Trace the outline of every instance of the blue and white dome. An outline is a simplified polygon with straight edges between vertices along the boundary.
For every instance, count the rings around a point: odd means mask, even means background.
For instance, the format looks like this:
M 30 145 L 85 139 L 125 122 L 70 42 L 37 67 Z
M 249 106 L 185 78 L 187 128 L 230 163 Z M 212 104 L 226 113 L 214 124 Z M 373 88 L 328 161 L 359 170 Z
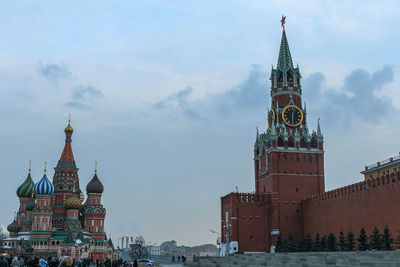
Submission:
M 51 195 L 53 194 L 55 189 L 53 184 L 49 181 L 45 173 L 41 180 L 37 182 L 34 186 L 34 191 L 35 195 Z

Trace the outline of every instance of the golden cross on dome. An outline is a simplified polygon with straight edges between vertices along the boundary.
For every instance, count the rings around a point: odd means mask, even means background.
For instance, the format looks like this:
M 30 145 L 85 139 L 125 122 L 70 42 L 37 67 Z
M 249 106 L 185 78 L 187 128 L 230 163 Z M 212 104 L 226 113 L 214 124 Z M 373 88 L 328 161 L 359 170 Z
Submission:
M 47 161 L 45 161 L 45 163 L 44 174 L 46 174 L 47 166 Z
M 97 174 L 97 161 L 95 161 L 95 174 Z
M 69 113 L 69 124 L 71 120 L 71 113 Z
M 286 16 L 282 15 L 281 24 L 282 28 L 283 26 L 283 31 L 285 31 L 285 22 Z
M 29 175 L 31 172 L 31 160 L 29 160 Z

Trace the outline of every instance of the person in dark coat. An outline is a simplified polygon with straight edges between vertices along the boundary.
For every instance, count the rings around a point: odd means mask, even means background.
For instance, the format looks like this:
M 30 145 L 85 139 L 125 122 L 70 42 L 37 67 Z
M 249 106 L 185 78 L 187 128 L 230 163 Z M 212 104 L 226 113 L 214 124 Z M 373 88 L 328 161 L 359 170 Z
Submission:
M 137 259 L 135 259 L 133 265 L 133 267 L 138 267 L 138 264 Z
M 8 262 L 4 256 L 0 256 L 0 267 L 9 267 L 9 266 Z

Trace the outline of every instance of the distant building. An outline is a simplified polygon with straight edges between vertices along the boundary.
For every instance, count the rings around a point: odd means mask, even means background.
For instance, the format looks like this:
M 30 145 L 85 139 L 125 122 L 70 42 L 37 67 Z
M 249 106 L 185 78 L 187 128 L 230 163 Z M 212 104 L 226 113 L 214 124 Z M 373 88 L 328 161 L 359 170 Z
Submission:
M 382 176 L 383 175 L 389 175 L 392 173 L 397 173 L 400 169 L 400 152 L 399 155 L 390 158 L 365 167 L 364 171 L 360 172 L 365 175 L 364 176 L 365 180 L 371 179 L 375 179 Z
M 149 254 L 152 255 L 161 255 L 160 248 L 160 246 L 148 246 L 146 247 L 147 249 Z

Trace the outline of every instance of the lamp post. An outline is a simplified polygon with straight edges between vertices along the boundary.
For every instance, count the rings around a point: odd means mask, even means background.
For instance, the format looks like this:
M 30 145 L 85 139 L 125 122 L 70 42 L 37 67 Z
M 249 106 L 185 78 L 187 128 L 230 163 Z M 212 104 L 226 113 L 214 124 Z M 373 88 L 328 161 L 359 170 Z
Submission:
M 219 254 L 220 254 L 220 247 L 221 239 L 220 235 L 217 231 L 210 229 L 210 233 L 211 232 L 215 234 L 217 234 L 217 236 L 218 236 L 216 241 Z

